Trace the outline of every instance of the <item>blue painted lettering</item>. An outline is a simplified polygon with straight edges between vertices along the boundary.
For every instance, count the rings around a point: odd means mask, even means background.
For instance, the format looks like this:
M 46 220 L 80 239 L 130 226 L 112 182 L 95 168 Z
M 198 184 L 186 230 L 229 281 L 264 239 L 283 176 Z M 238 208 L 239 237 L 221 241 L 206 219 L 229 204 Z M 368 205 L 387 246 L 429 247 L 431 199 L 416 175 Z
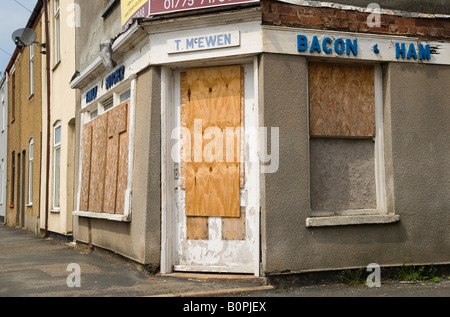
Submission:
M 177 48 L 177 52 L 179 49 L 179 45 L 181 41 L 182 40 L 175 40 Z
M 227 34 L 224 34 L 224 37 L 225 45 L 231 45 L 231 33 Z
M 335 52 L 338 54 L 343 54 L 345 50 L 345 43 L 343 39 L 339 38 L 335 40 L 334 46 Z
M 219 34 L 221 35 L 218 35 L 218 39 L 217 44 L 219 46 L 223 46 L 224 44 L 223 40 L 224 38 L 223 34 Z
M 318 51 L 316 52 L 321 53 L 321 50 L 318 38 L 317 36 L 314 36 L 311 44 L 310 52 L 313 53 L 314 51 Z
M 301 52 L 303 52 L 307 50 L 308 46 L 308 41 L 306 36 L 302 35 L 298 35 L 297 38 L 297 50 Z
M 426 44 L 428 45 L 423 46 L 423 44 L 419 44 L 419 59 L 422 60 L 424 59 L 429 60 L 431 59 L 431 54 L 430 45 Z
M 415 47 L 413 43 L 410 43 L 409 48 L 408 47 L 407 59 L 410 59 L 412 57 L 415 59 L 417 59 L 417 55 Z
M 353 42 L 349 39 L 347 39 L 346 42 L 346 53 L 348 56 L 352 52 L 355 57 L 356 55 L 357 57 L 358 53 L 357 39 L 353 40 Z
M 328 54 L 331 53 L 332 53 L 332 49 L 327 46 L 327 44 L 332 44 L 332 39 L 328 37 L 325 37 L 323 40 L 322 44 L 322 48 L 324 52 Z
M 396 48 L 396 57 L 397 59 L 400 58 L 400 55 L 404 60 L 406 53 L 405 43 L 401 43 L 401 46 L 400 43 L 397 43 L 395 44 Z
M 208 36 L 210 37 L 206 37 L 206 43 L 208 47 L 214 47 L 216 42 L 217 36 Z
M 193 49 L 194 47 L 194 38 L 190 38 L 192 39 L 186 39 L 186 48 L 189 49 L 189 48 Z
M 198 46 L 199 48 L 203 48 L 204 46 L 203 42 L 204 38 L 205 37 L 199 37 L 198 40 Z

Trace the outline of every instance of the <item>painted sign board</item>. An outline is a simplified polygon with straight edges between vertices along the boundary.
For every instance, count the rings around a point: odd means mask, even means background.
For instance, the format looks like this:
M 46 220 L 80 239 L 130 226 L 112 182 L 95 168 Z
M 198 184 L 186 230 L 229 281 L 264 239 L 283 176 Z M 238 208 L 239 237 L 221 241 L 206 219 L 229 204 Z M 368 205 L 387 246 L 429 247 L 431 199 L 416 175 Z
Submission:
M 209 8 L 229 5 L 249 3 L 255 2 L 253 3 L 259 2 L 259 0 L 150 0 L 150 15 L 170 13 L 175 12 L 188 10 Z
M 134 18 L 143 17 L 147 17 L 149 14 L 149 9 L 150 5 L 149 0 L 121 0 L 121 11 L 122 31 L 126 30 L 132 22 Z
M 231 31 L 233 32 L 228 32 L 211 34 L 172 39 L 168 40 L 169 51 L 167 52 L 170 54 L 206 50 L 217 49 L 221 48 L 234 47 L 240 46 L 240 31 Z
M 312 57 L 327 57 L 373 61 L 411 62 L 433 64 L 439 64 L 450 65 L 450 43 L 422 41 L 417 38 L 397 36 L 368 34 L 344 32 L 288 28 L 278 29 L 268 26 L 264 26 L 262 38 L 263 42 L 263 48 L 264 52 L 298 55 L 302 55 Z

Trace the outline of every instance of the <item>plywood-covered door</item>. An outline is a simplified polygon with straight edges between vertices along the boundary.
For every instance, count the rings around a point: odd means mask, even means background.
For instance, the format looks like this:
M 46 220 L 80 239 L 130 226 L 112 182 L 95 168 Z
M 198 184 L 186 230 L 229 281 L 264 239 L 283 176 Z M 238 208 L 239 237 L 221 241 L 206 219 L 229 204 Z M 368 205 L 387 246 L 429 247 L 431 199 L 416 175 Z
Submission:
M 255 116 L 253 104 L 253 89 L 254 83 L 253 66 L 232 65 L 218 67 L 196 68 L 175 72 L 176 127 L 181 127 L 179 137 L 175 178 L 177 238 L 175 270 L 183 271 L 232 272 L 255 273 L 255 254 L 258 242 L 258 208 L 256 203 L 257 187 L 253 185 L 258 179 L 258 175 L 252 177 L 248 169 L 252 167 L 247 159 L 248 155 L 250 138 L 245 132 L 246 126 L 252 123 L 252 116 Z

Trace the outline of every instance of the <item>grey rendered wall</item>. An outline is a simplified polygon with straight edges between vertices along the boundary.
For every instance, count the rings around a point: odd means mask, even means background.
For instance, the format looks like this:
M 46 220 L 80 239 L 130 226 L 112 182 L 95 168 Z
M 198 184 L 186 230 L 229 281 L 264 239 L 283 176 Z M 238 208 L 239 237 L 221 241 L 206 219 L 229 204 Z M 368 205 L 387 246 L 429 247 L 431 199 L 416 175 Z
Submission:
M 160 261 L 160 231 L 161 182 L 160 171 L 160 136 L 160 97 L 161 89 L 160 68 L 152 67 L 138 74 L 137 83 L 134 162 L 132 197 L 132 219 L 130 223 L 126 223 L 97 219 L 91 219 L 92 237 L 92 243 L 97 246 L 114 251 L 138 262 L 156 268 Z M 74 236 L 77 241 L 89 242 L 88 222 L 87 218 L 75 217 L 74 222 Z
M 77 59 L 77 69 L 81 72 L 95 60 L 99 55 L 100 48 L 99 46 L 101 41 L 113 39 L 121 32 L 121 14 L 120 5 L 115 5 L 108 15 L 102 17 L 100 13 L 106 8 L 105 1 L 93 1 L 77 0 L 76 2 L 80 4 L 80 21 L 81 27 L 77 29 L 76 37 L 77 37 L 76 53 Z
M 394 186 L 395 212 L 400 215 L 400 224 L 406 235 L 407 239 L 398 249 L 400 261 L 409 261 L 431 263 L 450 262 L 450 147 L 449 143 L 450 129 L 450 66 L 390 63 L 385 72 L 387 90 L 386 95 L 385 112 L 390 114 L 391 129 L 386 128 L 386 144 L 392 152 L 392 165 Z
M 387 188 L 393 188 L 388 195 L 396 200 L 387 207 L 400 215 L 400 222 L 391 224 L 363 225 L 306 228 L 305 221 L 310 212 L 309 155 L 307 116 L 307 62 L 304 57 L 269 54 L 262 54 L 260 66 L 260 119 L 263 126 L 280 128 L 280 165 L 277 173 L 262 175 L 262 215 L 261 220 L 263 273 L 298 272 L 314 270 L 327 270 L 366 266 L 373 262 L 383 265 L 395 265 L 405 263 L 449 263 L 450 238 L 447 231 L 450 223 L 449 166 L 450 148 L 448 144 L 450 108 L 449 104 L 450 96 L 444 85 L 450 81 L 450 68 L 439 66 L 421 66 L 409 64 L 392 64 L 385 68 L 384 81 L 385 92 L 386 168 Z

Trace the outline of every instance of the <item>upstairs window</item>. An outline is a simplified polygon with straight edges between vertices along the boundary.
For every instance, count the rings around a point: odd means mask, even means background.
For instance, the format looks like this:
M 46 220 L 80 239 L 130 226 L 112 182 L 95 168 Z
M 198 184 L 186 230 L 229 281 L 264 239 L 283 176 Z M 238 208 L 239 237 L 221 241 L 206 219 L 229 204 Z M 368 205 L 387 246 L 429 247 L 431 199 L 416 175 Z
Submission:
M 54 43 L 55 49 L 54 53 L 55 59 L 55 64 L 57 64 L 60 60 L 60 0 L 55 0 L 54 3 Z
M 28 204 L 32 206 L 33 200 L 33 171 L 34 151 L 34 140 L 31 138 L 29 142 L 29 155 L 28 166 L 29 164 L 28 171 Z
M 29 93 L 30 97 L 34 95 L 34 62 L 35 56 L 34 49 L 34 45 L 30 45 L 32 46 L 29 46 L 29 85 L 30 85 L 29 89 Z

